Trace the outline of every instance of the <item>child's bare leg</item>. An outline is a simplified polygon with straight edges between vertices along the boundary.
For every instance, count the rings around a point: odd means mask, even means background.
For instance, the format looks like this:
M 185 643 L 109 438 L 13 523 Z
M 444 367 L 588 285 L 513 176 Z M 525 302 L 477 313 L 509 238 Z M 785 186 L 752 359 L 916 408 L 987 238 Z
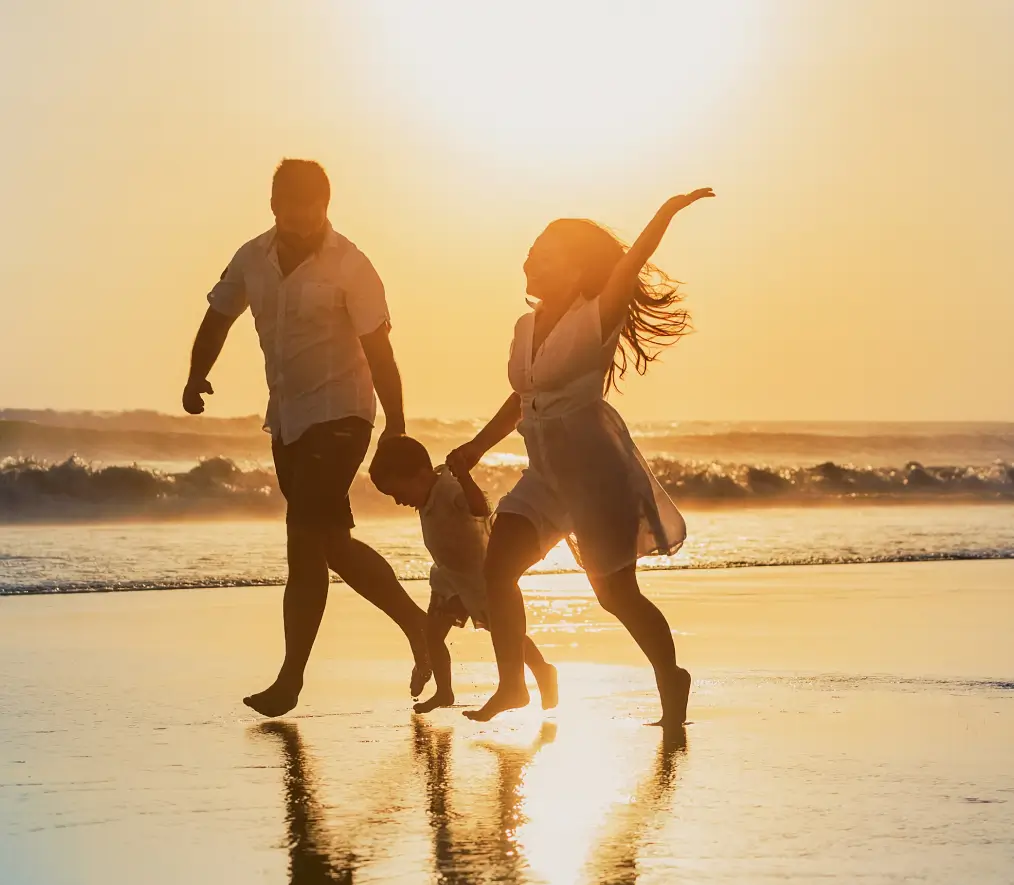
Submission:
M 548 663 L 531 638 L 525 635 L 523 645 L 524 661 L 534 676 L 538 685 L 541 697 L 542 706 L 544 710 L 554 709 L 558 704 L 558 679 L 556 667 Z
M 419 713 L 427 713 L 439 707 L 446 707 L 454 704 L 451 675 L 451 659 L 445 640 L 453 624 L 452 617 L 438 611 L 427 613 L 425 631 L 430 663 L 432 667 L 436 689 L 433 696 L 414 705 L 414 712 Z

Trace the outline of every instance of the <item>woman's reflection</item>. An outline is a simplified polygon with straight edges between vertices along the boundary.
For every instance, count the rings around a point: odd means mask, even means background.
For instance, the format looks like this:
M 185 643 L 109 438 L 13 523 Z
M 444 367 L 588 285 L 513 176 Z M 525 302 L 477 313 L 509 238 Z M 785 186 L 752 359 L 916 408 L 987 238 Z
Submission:
M 687 740 L 685 727 L 667 730 L 658 749 L 652 771 L 640 784 L 631 802 L 619 807 L 605 828 L 605 836 L 595 847 L 589 869 L 588 881 L 597 885 L 635 885 L 639 875 L 639 861 L 645 849 L 649 832 L 660 820 L 668 809 L 671 797 L 679 777 L 679 766 L 687 751 Z

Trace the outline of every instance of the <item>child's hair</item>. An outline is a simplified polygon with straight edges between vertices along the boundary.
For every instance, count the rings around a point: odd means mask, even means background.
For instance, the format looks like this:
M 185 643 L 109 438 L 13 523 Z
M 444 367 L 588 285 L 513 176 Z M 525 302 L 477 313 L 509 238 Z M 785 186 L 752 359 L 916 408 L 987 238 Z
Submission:
M 385 439 L 378 447 L 369 469 L 370 476 L 374 483 L 389 478 L 406 478 L 411 477 L 424 470 L 432 471 L 433 466 L 426 448 L 417 440 L 405 434 Z

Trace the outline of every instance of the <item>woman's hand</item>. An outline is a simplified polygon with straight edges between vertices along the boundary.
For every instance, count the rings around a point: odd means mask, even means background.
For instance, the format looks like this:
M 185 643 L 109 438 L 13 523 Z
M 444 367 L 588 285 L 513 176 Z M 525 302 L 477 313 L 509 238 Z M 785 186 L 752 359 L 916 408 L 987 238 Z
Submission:
M 700 199 L 716 197 L 711 187 L 697 189 L 689 193 L 676 196 L 670 199 L 667 205 L 674 213 L 683 209 Z
M 447 455 L 446 463 L 451 472 L 460 479 L 463 474 L 469 474 L 485 453 L 484 448 L 473 440 L 457 448 Z

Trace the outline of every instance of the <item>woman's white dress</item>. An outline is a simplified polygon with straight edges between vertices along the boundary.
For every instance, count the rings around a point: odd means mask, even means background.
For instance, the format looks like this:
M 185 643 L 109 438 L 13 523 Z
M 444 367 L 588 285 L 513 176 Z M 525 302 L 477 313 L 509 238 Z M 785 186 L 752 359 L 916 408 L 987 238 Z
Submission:
M 635 564 L 639 556 L 676 553 L 686 536 L 685 522 L 636 447 L 620 415 L 604 400 L 604 382 L 619 340 L 620 326 L 603 337 L 598 299 L 579 298 L 552 329 L 537 353 L 533 353 L 533 334 L 537 309 L 517 321 L 509 362 L 509 380 L 522 401 L 522 418 L 518 428 L 525 441 L 530 463 L 513 489 L 499 502 L 497 513 L 513 513 L 527 518 L 536 528 L 544 554 L 562 538 L 567 537 L 580 563 L 590 575 L 609 575 Z

